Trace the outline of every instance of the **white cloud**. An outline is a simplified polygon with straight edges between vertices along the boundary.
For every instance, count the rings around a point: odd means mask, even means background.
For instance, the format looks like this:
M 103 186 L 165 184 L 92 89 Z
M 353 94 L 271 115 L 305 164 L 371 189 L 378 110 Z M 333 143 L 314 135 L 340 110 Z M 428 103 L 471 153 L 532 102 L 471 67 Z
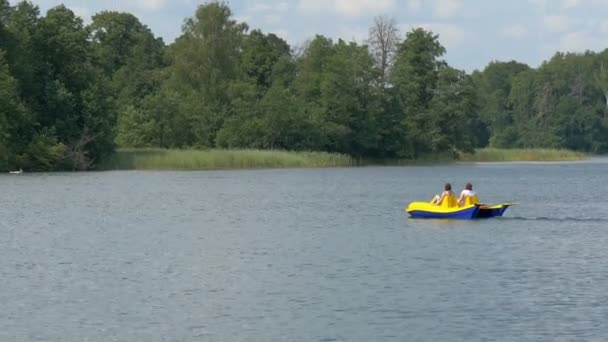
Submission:
M 395 0 L 336 0 L 336 7 L 339 13 L 351 16 L 358 16 L 365 13 L 373 13 L 384 12 L 392 8 L 395 4 Z
M 277 24 L 281 22 L 282 22 L 282 16 L 274 14 L 269 14 L 264 17 L 265 24 Z
M 285 12 L 289 10 L 289 3 L 285 1 L 281 2 L 275 3 L 271 3 L 257 2 L 248 8 L 249 13 L 250 12 Z M 318 5 L 320 4 L 315 4 L 313 0 L 313 5 Z
M 529 0 L 529 2 L 536 6 L 544 8 L 545 7 L 546 7 L 548 0 Z
M 462 45 L 467 39 L 471 39 L 472 34 L 466 31 L 461 27 L 457 25 L 444 23 L 433 22 L 431 23 L 422 23 L 414 25 L 400 25 L 400 30 L 403 32 L 408 32 L 416 28 L 422 28 L 439 35 L 439 41 L 447 50 L 456 48 Z
M 407 3 L 407 7 L 410 12 L 412 12 L 416 13 L 420 11 L 422 7 L 422 0 L 408 0 Z
M 501 35 L 507 38 L 516 39 L 520 39 L 525 38 L 528 32 L 527 28 L 523 25 L 519 24 L 515 24 L 510 26 L 505 27 L 500 31 Z
M 250 22 L 252 18 L 249 16 L 234 16 L 233 18 L 235 21 L 243 23 L 244 22 Z
M 571 9 L 576 7 L 580 4 L 580 0 L 562 0 L 562 8 L 565 9 Z
M 285 41 L 289 41 L 290 37 L 289 31 L 286 29 L 277 29 L 272 31 L 275 35 L 285 40 Z
M 100 7 L 104 10 L 110 10 L 132 12 L 137 15 L 140 14 L 139 11 L 150 12 L 154 12 L 159 11 L 165 8 L 170 2 L 170 0 L 132 0 L 130 1 L 101 1 L 96 5 L 90 4 L 86 4 L 92 7 Z M 98 6 L 103 2 L 105 5 Z M 67 4 L 71 1 L 66 1 Z M 187 3 L 187 0 L 184 1 Z M 60 3 L 59 1 L 56 2 Z
M 360 27 L 354 26 L 343 26 L 338 29 L 338 36 L 347 42 L 354 41 L 358 43 L 364 43 L 368 38 L 369 33 L 368 29 Z
M 287 2 L 280 2 L 275 6 L 275 10 L 280 12 L 284 12 L 288 11 L 289 7 L 289 3 Z
M 461 0 L 434 0 L 433 5 L 433 12 L 436 17 L 443 18 L 449 18 L 455 16 L 462 8 L 463 4 Z
M 329 1 L 317 0 L 300 0 L 297 7 L 299 11 L 306 13 L 318 13 L 330 10 L 331 8 Z
M 244 11 L 234 18 L 239 22 L 245 22 L 249 24 L 251 29 L 262 29 L 267 32 L 275 33 L 278 36 L 286 40 L 289 35 L 287 30 L 281 28 L 279 33 L 277 27 L 282 27 L 286 21 L 286 18 L 289 18 L 287 12 L 290 6 L 288 1 L 280 1 L 270 0 L 258 1 L 252 0 L 246 2 Z M 312 5 L 319 5 L 318 3 Z
M 603 34 L 608 34 L 608 20 L 605 20 L 599 23 L 599 25 L 598 30 Z
M 253 12 L 259 12 L 272 11 L 274 7 L 272 5 L 265 3 L 256 3 L 256 4 L 252 6 L 249 10 Z
M 546 29 L 550 32 L 555 33 L 560 33 L 568 31 L 572 28 L 575 24 L 573 20 L 565 16 L 559 15 L 550 15 L 543 18 L 544 25 Z
M 138 9 L 139 8 L 148 11 L 157 11 L 163 8 L 167 4 L 168 0 L 138 0 L 136 1 Z
M 383 13 L 394 7 L 396 3 L 396 0 L 299 0 L 298 9 L 302 12 L 310 14 L 314 14 L 331 12 L 336 13 L 342 16 L 353 17 L 357 17 L 364 14 L 374 14 Z
M 604 48 L 605 44 L 605 40 L 601 39 L 598 37 L 587 31 L 576 31 L 565 34 L 560 38 L 559 45 L 559 51 L 576 52 L 583 52 L 587 50 L 600 50 Z
M 70 6 L 69 9 L 73 11 L 76 16 L 78 16 L 82 18 L 85 24 L 89 24 L 91 22 L 92 12 L 89 8 L 74 6 Z

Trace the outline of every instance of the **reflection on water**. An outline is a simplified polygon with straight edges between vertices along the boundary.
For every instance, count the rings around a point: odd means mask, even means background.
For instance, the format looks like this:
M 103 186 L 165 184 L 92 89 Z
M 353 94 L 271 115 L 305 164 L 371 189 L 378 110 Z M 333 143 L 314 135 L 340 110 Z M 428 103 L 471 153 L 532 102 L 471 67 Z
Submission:
M 199 172 L 130 172 L 0 175 L 0 274 L 4 283 L 0 290 L 0 341 L 477 341 L 601 340 L 607 335 L 606 276 L 608 204 L 602 189 L 607 180 L 604 162 L 544 164 L 500 164 L 338 169 Z M 410 220 L 403 209 L 411 201 L 424 199 L 440 190 L 446 180 L 457 189 L 470 180 L 485 203 L 519 202 L 501 218 L 469 221 Z

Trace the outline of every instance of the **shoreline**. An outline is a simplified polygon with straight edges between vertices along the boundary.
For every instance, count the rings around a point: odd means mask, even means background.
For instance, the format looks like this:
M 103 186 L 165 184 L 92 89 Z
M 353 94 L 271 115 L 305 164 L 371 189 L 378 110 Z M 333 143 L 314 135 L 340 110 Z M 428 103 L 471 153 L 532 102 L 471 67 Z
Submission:
M 266 150 L 220 150 L 216 149 L 202 150 L 187 149 L 183 150 L 159 149 L 148 149 L 119 149 L 110 158 L 100 165 L 97 171 L 139 170 L 160 171 L 193 171 L 278 169 L 339 168 L 385 166 L 428 166 L 462 164 L 535 163 L 559 163 L 584 161 L 590 159 L 592 155 L 574 151 L 541 149 L 519 149 L 515 150 L 497 149 L 478 149 L 475 154 L 460 154 L 452 159 L 441 156 L 431 156 L 419 159 L 367 159 L 355 158 L 344 154 L 320 152 L 309 152 Z

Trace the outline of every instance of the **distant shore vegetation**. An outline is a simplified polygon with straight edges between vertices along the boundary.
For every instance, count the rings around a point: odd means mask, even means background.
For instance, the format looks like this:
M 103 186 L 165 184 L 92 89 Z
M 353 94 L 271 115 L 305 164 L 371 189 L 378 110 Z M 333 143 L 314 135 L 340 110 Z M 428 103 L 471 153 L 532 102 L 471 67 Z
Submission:
M 139 149 L 125 149 L 118 151 L 102 165 L 102 169 L 113 170 L 202 170 L 235 169 L 276 168 L 304 168 L 327 167 L 345 167 L 354 165 L 351 156 L 336 153 L 318 152 L 296 152 L 261 150 L 191 150 Z
M 354 158 L 344 154 L 321 152 L 297 152 L 262 150 L 223 150 L 219 149 L 203 150 L 133 149 L 120 149 L 99 167 L 104 170 L 210 170 L 233 169 L 286 168 L 320 168 L 366 166 L 382 165 L 393 166 L 408 166 L 451 163 L 456 161 L 467 162 L 539 161 L 571 161 L 584 159 L 587 155 L 583 153 L 563 150 L 537 149 L 520 149 L 516 150 L 494 149 L 481 149 L 473 153 L 462 154 L 456 157 L 445 155 L 430 156 L 418 160 L 396 159 L 370 159 Z
M 475 153 L 465 153 L 458 155 L 458 160 L 465 162 L 504 162 L 527 161 L 576 161 L 585 159 L 589 157 L 589 154 L 581 152 L 561 149 L 508 149 L 484 148 L 475 151 Z
M 468 72 L 451 67 L 444 59 L 446 51 L 437 34 L 420 27 L 402 33 L 396 21 L 387 16 L 376 16 L 365 42 L 347 41 L 314 34 L 303 46 L 291 46 L 277 34 L 252 28 L 234 16 L 227 2 L 206 0 L 183 22 L 181 35 L 168 45 L 133 14 L 104 10 L 84 20 L 63 4 L 42 13 L 33 2 L 0 0 L 0 171 L 102 170 L 109 165 L 132 168 L 176 169 L 328 166 L 372 162 L 409 164 L 438 160 L 526 160 L 578 158 L 579 154 L 558 152 L 568 150 L 592 153 L 608 153 L 608 52 L 558 53 L 535 69 L 517 61 L 492 61 L 482 70 Z M 319 153 L 278 151 L 315 151 Z

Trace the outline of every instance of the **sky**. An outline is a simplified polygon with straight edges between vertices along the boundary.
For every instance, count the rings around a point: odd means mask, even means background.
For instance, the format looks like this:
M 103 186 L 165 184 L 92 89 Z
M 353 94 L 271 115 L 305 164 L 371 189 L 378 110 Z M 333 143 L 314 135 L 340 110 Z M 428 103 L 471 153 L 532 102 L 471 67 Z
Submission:
M 364 43 L 374 19 L 377 15 L 387 15 L 395 19 L 404 38 L 406 32 L 416 27 L 422 27 L 439 34 L 439 41 L 448 49 L 444 59 L 452 66 L 470 72 L 476 69 L 481 70 L 490 62 L 515 60 L 536 67 L 559 51 L 568 52 L 601 51 L 608 47 L 608 0 L 231 0 L 227 2 L 237 20 L 247 22 L 251 28 L 274 33 L 284 38 L 294 47 L 300 46 L 316 34 Z M 50 8 L 63 3 L 88 23 L 92 15 L 103 10 L 127 11 L 135 15 L 167 43 L 171 43 L 181 32 L 181 27 L 185 18 L 193 16 L 197 7 L 206 1 L 185 0 L 33 0 L 43 14 Z

